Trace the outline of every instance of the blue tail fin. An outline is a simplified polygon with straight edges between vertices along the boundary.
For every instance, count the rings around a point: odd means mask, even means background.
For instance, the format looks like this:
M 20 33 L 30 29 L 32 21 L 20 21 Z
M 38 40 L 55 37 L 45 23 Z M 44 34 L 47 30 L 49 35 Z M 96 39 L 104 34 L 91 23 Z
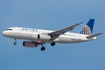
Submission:
M 82 30 L 78 33 L 82 34 L 91 35 L 93 30 L 94 23 L 95 19 L 90 19 L 87 24 L 82 28 L 84 29 L 80 29 Z

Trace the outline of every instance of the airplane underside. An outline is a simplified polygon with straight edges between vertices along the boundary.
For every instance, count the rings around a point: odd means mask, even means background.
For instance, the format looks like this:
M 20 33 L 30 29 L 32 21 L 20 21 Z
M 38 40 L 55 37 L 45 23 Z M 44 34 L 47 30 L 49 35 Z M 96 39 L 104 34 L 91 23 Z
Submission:
M 42 51 L 45 50 L 45 47 L 42 45 L 46 43 L 51 43 L 51 46 L 53 46 L 57 43 L 69 44 L 76 43 L 85 42 L 90 40 L 84 40 L 76 38 L 71 38 L 69 37 L 65 39 L 66 38 L 62 36 L 54 40 L 49 40 L 37 39 L 33 38 L 33 35 L 29 35 L 23 34 L 25 35 L 20 34 L 22 35 L 16 33 L 12 33 L 12 35 L 10 34 L 9 36 L 9 33 L 7 37 L 15 39 L 14 45 L 18 44 L 17 43 L 17 39 L 27 40 L 28 41 L 23 41 L 23 46 L 28 47 L 38 47 L 36 46 L 40 45 L 43 47 L 41 49 Z M 34 37 L 35 37 L 35 36 L 34 35 Z

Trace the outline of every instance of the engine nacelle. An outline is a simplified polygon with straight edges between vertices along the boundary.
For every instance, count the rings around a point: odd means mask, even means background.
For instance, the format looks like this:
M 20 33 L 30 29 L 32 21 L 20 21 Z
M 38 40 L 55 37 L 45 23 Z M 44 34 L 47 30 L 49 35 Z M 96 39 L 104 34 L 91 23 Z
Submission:
M 23 43 L 24 48 L 25 47 L 37 47 L 38 44 L 33 42 L 25 41 Z
M 38 39 L 45 40 L 51 40 L 51 36 L 43 34 L 38 34 Z

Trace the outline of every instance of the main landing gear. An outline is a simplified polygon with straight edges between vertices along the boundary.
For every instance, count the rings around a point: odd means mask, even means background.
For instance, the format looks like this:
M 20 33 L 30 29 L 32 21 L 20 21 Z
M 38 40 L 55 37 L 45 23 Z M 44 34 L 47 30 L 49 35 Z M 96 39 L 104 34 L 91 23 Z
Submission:
M 18 39 L 14 38 L 15 40 L 14 45 L 18 44 L 17 43 L 17 40 Z
M 51 46 L 54 46 L 55 44 L 55 42 L 53 42 L 52 41 Z
M 41 51 L 44 51 L 45 49 L 45 48 L 42 43 L 41 46 L 42 44 Z M 54 46 L 55 44 L 55 42 L 53 42 L 52 41 L 51 46 Z
M 41 51 L 44 51 L 45 49 L 45 48 L 42 43 Z

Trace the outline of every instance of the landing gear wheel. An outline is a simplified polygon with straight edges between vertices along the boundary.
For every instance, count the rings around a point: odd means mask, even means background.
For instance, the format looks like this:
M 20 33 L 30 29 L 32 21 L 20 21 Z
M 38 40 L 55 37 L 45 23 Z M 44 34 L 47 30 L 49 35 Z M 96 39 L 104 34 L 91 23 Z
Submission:
M 55 42 L 53 42 L 52 41 L 51 46 L 54 46 L 55 44 Z
M 18 44 L 17 43 L 17 40 L 18 39 L 14 38 L 15 40 L 14 45 Z
M 14 43 L 15 46 L 17 43 Z
M 45 47 L 43 47 L 42 46 L 41 51 L 45 50 Z

